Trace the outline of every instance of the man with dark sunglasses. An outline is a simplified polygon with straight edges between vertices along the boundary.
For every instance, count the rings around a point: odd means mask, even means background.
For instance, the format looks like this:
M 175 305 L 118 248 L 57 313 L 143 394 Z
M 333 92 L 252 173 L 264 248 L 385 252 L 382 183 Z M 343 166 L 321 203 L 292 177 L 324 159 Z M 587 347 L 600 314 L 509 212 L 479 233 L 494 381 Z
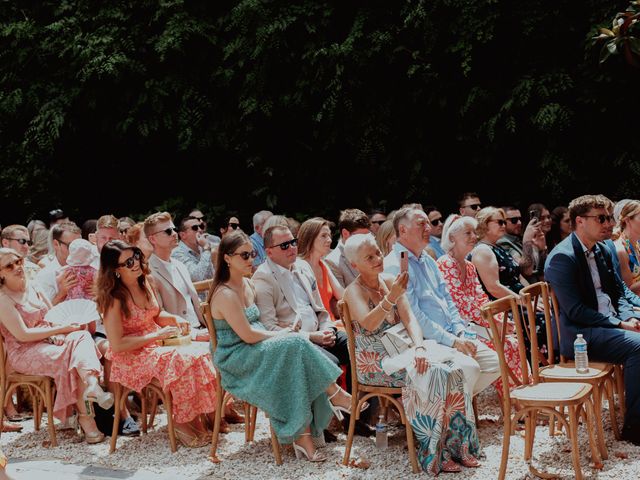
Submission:
M 191 281 L 195 282 L 213 278 L 212 249 L 210 244 L 205 237 L 205 226 L 203 222 L 191 217 L 185 217 L 180 221 L 178 235 L 180 239 L 178 245 L 171 253 L 172 258 L 181 262 L 185 265 L 190 275 Z
M 474 219 L 478 212 L 482 207 L 480 199 L 477 193 L 473 192 L 465 192 L 461 197 L 458 203 L 459 205 L 459 211 L 460 215 L 473 217 Z
M 616 273 L 612 253 L 602 242 L 610 237 L 614 222 L 610 209 L 612 201 L 601 195 L 585 195 L 572 200 L 569 206 L 569 213 L 574 231 L 553 249 L 546 260 L 545 277 L 555 292 L 560 310 L 559 318 L 561 335 L 560 353 L 570 359 L 574 357 L 573 344 L 577 334 L 582 334 L 587 343 L 588 356 L 590 360 L 624 365 L 626 411 L 621 439 L 640 445 L 640 342 L 640 325 L 639 314 L 625 296 L 622 281 Z
M 28 258 L 32 244 L 27 227 L 20 225 L 9 225 L 3 229 L 0 236 L 2 247 L 11 248 L 17 251 L 25 260 L 23 268 L 28 279 L 33 280 L 41 268 L 34 263 L 28 260 Z
M 192 209 L 189 214 L 188 217 L 201 221 L 204 227 L 204 235 L 207 240 L 211 246 L 212 251 L 216 251 L 221 239 L 219 236 L 208 233 L 208 227 L 207 220 L 205 216 L 201 210 L 197 209 Z
M 374 236 L 376 235 L 380 227 L 387 219 L 386 215 L 383 211 L 379 210 L 372 210 L 369 214 L 370 225 L 371 223 L 370 229 Z
M 513 206 L 506 206 L 502 208 L 505 213 L 506 223 L 505 227 L 506 231 L 505 235 L 496 242 L 496 244 L 506 250 L 520 266 L 521 272 L 525 277 L 529 277 L 532 273 L 536 262 L 534 252 L 537 247 L 543 248 L 544 244 L 544 233 L 542 232 L 540 223 L 536 219 L 531 219 L 522 236 L 523 228 L 523 219 L 519 209 Z
M 436 259 L 444 255 L 445 253 L 441 246 L 441 238 L 445 219 L 442 214 L 437 208 L 436 206 L 430 205 L 424 208 L 424 210 L 427 215 L 432 227 L 430 233 L 429 246 L 433 251 L 436 257 Z

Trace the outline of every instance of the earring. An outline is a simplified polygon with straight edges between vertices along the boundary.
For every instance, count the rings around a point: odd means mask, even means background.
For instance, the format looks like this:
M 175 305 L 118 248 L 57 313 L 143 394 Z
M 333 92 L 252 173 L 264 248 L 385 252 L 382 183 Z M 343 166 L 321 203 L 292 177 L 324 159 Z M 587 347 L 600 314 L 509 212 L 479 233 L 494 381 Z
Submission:
M 115 272 L 116 279 L 117 277 L 119 280 L 120 276 L 119 272 Z

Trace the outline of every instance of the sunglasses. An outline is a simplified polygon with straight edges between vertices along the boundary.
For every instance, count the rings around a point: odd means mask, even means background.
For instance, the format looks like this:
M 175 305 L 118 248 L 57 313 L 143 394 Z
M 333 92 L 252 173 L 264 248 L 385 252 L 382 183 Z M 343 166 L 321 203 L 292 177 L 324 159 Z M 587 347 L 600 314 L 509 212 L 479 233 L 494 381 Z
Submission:
M 376 221 L 371 221 L 372 224 L 382 225 L 386 220 L 378 220 Z
M 228 256 L 233 256 L 237 255 L 241 257 L 245 261 L 251 258 L 253 259 L 257 257 L 257 251 L 253 250 L 249 252 L 246 251 L 237 253 L 228 254 L 230 255 Z
M 298 241 L 297 237 L 288 241 L 283 242 L 279 244 L 268 247 L 269 248 L 274 248 L 278 247 L 282 250 L 284 251 L 288 249 L 289 249 L 290 245 L 292 247 L 296 247 L 298 242 Z
M 581 217 L 588 218 L 596 218 L 600 224 L 604 224 L 606 222 L 614 222 L 614 216 L 610 215 L 607 215 L 602 214 L 598 215 L 580 215 Z
M 433 226 L 437 226 L 443 223 L 444 223 L 442 217 L 438 218 L 437 218 L 431 221 L 431 223 Z
M 118 263 L 117 267 L 125 267 L 128 269 L 132 269 L 135 261 L 140 261 L 141 257 L 141 252 L 138 250 L 134 250 L 134 251 L 133 255 L 121 263 Z
M 471 208 L 473 210 L 480 210 L 482 208 L 481 205 L 482 204 L 471 204 L 469 205 L 465 205 L 466 208 Z
M 5 239 L 14 241 L 18 242 L 21 245 L 25 245 L 32 246 L 33 244 L 33 242 L 29 240 L 25 239 L 7 238 Z
M 511 224 L 516 225 L 516 224 L 521 222 L 522 221 L 522 217 L 512 217 L 507 219 Z
M 239 223 L 230 223 L 229 222 L 228 227 L 233 229 L 234 230 L 235 230 L 241 227 Z
M 12 272 L 13 271 L 17 268 L 22 267 L 24 263 L 24 259 L 23 258 L 19 258 L 1 267 L 0 268 L 0 269 L 4 269 L 8 270 Z
M 189 227 L 192 230 L 197 232 L 199 230 L 205 230 L 205 227 L 203 223 L 199 223 L 201 224 L 196 224 Z
M 128 234 L 127 233 L 130 227 L 128 227 L 126 228 L 119 229 L 119 233 L 122 235 Z
M 506 220 L 500 219 L 493 219 L 489 221 L 491 222 L 495 222 L 499 224 L 501 226 L 506 226 L 507 224 Z
M 151 235 L 155 235 L 162 232 L 166 234 L 167 236 L 171 236 L 174 233 L 178 233 L 178 229 L 175 227 L 169 227 L 169 228 L 152 233 Z

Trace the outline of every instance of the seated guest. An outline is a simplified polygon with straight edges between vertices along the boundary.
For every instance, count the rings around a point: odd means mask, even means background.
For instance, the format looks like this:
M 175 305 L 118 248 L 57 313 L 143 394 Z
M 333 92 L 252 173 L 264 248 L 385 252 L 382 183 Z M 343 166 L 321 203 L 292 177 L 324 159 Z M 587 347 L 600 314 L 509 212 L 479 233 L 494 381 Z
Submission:
M 480 284 L 475 266 L 466 258 L 477 242 L 477 237 L 475 232 L 477 225 L 476 219 L 467 216 L 451 215 L 445 222 L 441 244 L 447 254 L 438 259 L 437 263 L 451 297 L 462 318 L 467 322 L 471 322 L 487 329 L 491 329 L 480 314 L 480 307 L 490 301 Z M 517 339 L 512 336 L 507 336 L 504 348 L 506 360 L 517 378 L 522 378 L 522 373 L 519 355 Z M 478 339 L 492 350 L 496 350 L 488 334 L 479 334 Z M 500 376 L 494 383 L 499 395 L 502 396 L 502 380 Z M 513 332 L 513 325 L 510 325 L 510 331 Z
M 475 457 L 479 452 L 479 441 L 475 426 L 470 391 L 466 388 L 463 371 L 450 360 L 429 363 L 430 350 L 438 350 L 438 344 L 423 342 L 421 329 L 404 294 L 410 277 L 407 272 L 401 273 L 394 279 L 383 274 L 383 257 L 372 235 L 352 235 L 345 243 L 345 253 L 360 275 L 346 288 L 345 301 L 350 311 L 355 338 L 358 381 L 363 384 L 390 387 L 403 387 L 403 404 L 418 440 L 418 457 L 424 470 L 434 475 L 440 472 L 460 472 L 461 468 L 457 461 L 468 467 L 478 467 L 479 463 Z M 387 375 L 382 367 L 382 362 L 388 355 L 381 339 L 387 329 L 401 321 L 410 336 L 415 347 L 413 355 L 406 367 Z M 425 430 L 425 425 L 438 424 L 439 428 Z
M 264 232 L 270 228 L 274 226 L 283 226 L 287 227 L 291 230 L 288 218 L 282 215 L 273 215 L 266 220 L 263 226 L 263 238 L 264 236 Z
M 128 229 L 137 223 L 132 219 L 129 217 L 120 217 L 118 220 L 118 230 L 120 234 L 121 239 L 125 239 Z
M 139 222 L 134 225 L 127 230 L 126 238 L 125 240 L 126 242 L 139 248 L 145 256 L 145 258 L 149 258 L 153 252 L 153 247 L 149 241 L 144 233 L 144 222 Z
M 180 239 L 178 246 L 171 252 L 171 257 L 185 265 L 189 273 L 192 282 L 196 282 L 213 278 L 213 267 L 211 253 L 211 246 L 204 236 L 205 225 L 200 221 L 190 217 L 186 217 L 180 222 L 178 235 Z
M 31 220 L 27 226 L 30 238 L 33 243 L 29 258 L 31 262 L 38 265 L 43 258 L 46 257 L 49 251 L 49 232 L 44 222 L 40 220 Z
M 224 238 L 224 236 L 236 230 L 240 229 L 240 223 L 239 219 L 235 216 L 231 215 L 231 216 L 224 217 L 220 223 L 219 229 L 221 238 Z
M 253 224 L 254 232 L 250 237 L 253 247 L 256 252 L 256 257 L 254 260 L 254 269 L 256 268 L 266 260 L 266 253 L 264 247 L 263 235 L 265 222 L 274 215 L 272 212 L 267 210 L 263 210 L 256 213 L 253 217 Z
M 202 222 L 205 228 L 204 231 L 204 235 L 207 240 L 211 244 L 212 252 L 214 252 L 221 239 L 216 235 L 209 234 L 207 231 L 207 221 L 205 216 L 200 209 L 192 209 L 188 216 Z
M 304 221 L 301 226 L 298 238 L 298 255 L 309 264 L 313 271 L 320 296 L 325 309 L 329 314 L 333 322 L 339 316 L 337 310 L 337 302 L 342 299 L 344 289 L 322 259 L 330 252 L 332 239 L 331 234 L 330 224 L 327 220 L 317 217 Z
M 519 209 L 513 206 L 506 206 L 501 209 L 504 210 L 506 223 L 505 228 L 505 233 L 497 242 L 497 244 L 509 253 L 514 259 L 520 263 L 520 259 L 523 257 L 524 250 L 522 234 L 523 236 L 523 221 L 521 213 Z
M 546 243 L 549 251 L 554 248 L 557 244 L 572 233 L 571 223 L 567 207 L 563 206 L 558 206 L 552 210 L 551 215 L 552 222 L 550 230 L 546 236 Z
M 193 329 L 204 326 L 204 320 L 200 306 L 200 301 L 194 288 L 188 271 L 185 265 L 171 257 L 172 251 L 176 248 L 178 241 L 177 230 L 174 225 L 171 216 L 168 212 L 154 213 L 144 221 L 144 233 L 153 247 L 153 253 L 149 259 L 149 267 L 155 281 L 154 286 L 158 294 L 158 301 L 161 308 L 171 314 L 179 316 L 187 320 Z
M 373 234 L 376 235 L 380 227 L 387 219 L 386 215 L 380 210 L 372 210 L 369 214 L 369 218 L 371 226 L 370 229 Z
M 81 237 L 81 232 L 75 223 L 69 222 L 57 223 L 51 228 L 51 242 L 55 254 L 50 263 L 48 264 L 36 275 L 35 282 L 47 299 L 54 305 L 58 304 L 66 297 L 69 290 L 75 286 L 78 282 L 71 271 L 62 271 L 61 267 L 65 266 L 69 251 L 69 246 L 71 242 Z
M 104 408 L 109 408 L 113 403 L 113 396 L 100 388 L 99 379 L 102 374 L 102 367 L 99 360 L 101 356 L 89 334 L 78 325 L 53 326 L 43 318 L 51 306 L 46 297 L 26 279 L 23 267 L 23 258 L 14 250 L 2 247 L 0 254 L 0 327 L 4 340 L 8 363 L 16 372 L 28 375 L 45 375 L 53 378 L 56 390 L 54 416 L 64 422 L 68 415 L 68 407 L 76 405 L 80 413 L 79 422 L 84 432 L 87 443 L 100 443 L 105 437 L 98 429 L 93 419 L 92 402 L 96 401 Z
M 1 239 L 1 246 L 5 248 L 11 248 L 18 252 L 18 253 L 24 260 L 23 268 L 28 280 L 33 280 L 37 274 L 41 269 L 38 265 L 28 260 L 30 248 L 33 244 L 30 238 L 28 228 L 21 225 L 10 225 L 2 229 L 0 237 Z
M 69 217 L 64 213 L 62 209 L 57 208 L 49 212 L 49 230 L 56 224 L 62 223 L 66 223 L 70 221 Z
M 397 241 L 392 250 L 384 259 L 384 272 L 395 276 L 400 273 L 401 255 L 407 255 L 409 278 L 406 296 L 419 323 L 424 337 L 454 350 L 454 360 L 463 370 L 471 391 L 475 395 L 490 385 L 500 375 L 497 354 L 482 343 L 463 338 L 465 324 L 453 301 L 435 261 L 424 250 L 428 243 L 430 226 L 428 218 L 423 210 L 413 207 L 402 207 L 394 217 L 394 225 L 396 232 Z
M 426 206 L 424 210 L 428 217 L 432 227 L 430 234 L 429 246 L 434 253 L 436 259 L 437 259 L 446 253 L 441 246 L 441 240 L 444 222 L 444 219 L 442 215 L 434 205 Z
M 546 235 L 550 232 L 552 224 L 551 215 L 548 209 L 542 203 L 534 203 L 527 208 L 530 222 L 535 222 L 544 236 L 544 244 L 542 241 L 535 243 L 532 254 L 533 262 L 533 271 L 529 274 L 522 274 L 529 283 L 534 283 L 538 281 L 544 281 L 543 271 L 546 258 L 548 252 L 548 248 L 546 244 Z
M 233 232 L 223 238 L 218 251 L 213 288 L 209 298 L 218 344 L 214 356 L 214 362 L 221 373 L 222 388 L 266 412 L 280 443 L 293 443 L 295 456 L 317 463 L 328 459 L 315 449 L 311 436 L 319 437 L 331 420 L 332 412 L 350 412 L 350 395 L 334 383 L 341 371 L 307 340 L 307 334 L 295 333 L 301 325 L 282 322 L 282 327 L 265 328 L 261 322 L 255 287 L 247 277 L 252 273 L 254 252 L 249 238 L 242 232 Z M 266 230 L 265 244 L 269 253 L 273 230 Z M 296 251 L 289 241 L 287 249 L 276 248 L 282 252 L 293 249 L 293 263 Z M 256 272 L 263 271 L 271 260 L 267 260 Z M 275 227 L 283 234 L 284 227 Z
M 188 333 L 190 329 L 189 323 L 162 310 L 151 285 L 147 263 L 140 250 L 120 240 L 113 240 L 104 245 L 100 257 L 100 270 L 97 283 L 98 295 L 97 302 L 106 329 L 109 346 L 106 356 L 111 362 L 110 380 L 139 392 L 156 378 L 163 390 L 171 393 L 177 439 L 187 447 L 200 447 L 210 442 L 210 436 L 199 415 L 215 411 L 216 377 L 208 352 L 194 345 L 188 347 L 160 348 L 158 342 L 164 339 Z
M 384 256 L 388 255 L 396 241 L 395 231 L 392 220 L 386 220 L 380 227 L 376 235 L 376 241 L 380 249 Z
M 64 300 L 81 299 L 94 300 L 94 280 L 97 275 L 97 270 L 94 266 L 98 257 L 96 249 L 89 241 L 82 239 L 75 239 L 69 246 L 69 254 L 67 258 L 67 265 L 61 269 L 71 271 L 77 280 L 77 284 L 68 291 Z
M 357 275 L 357 270 L 356 272 L 344 255 L 344 243 L 352 234 L 369 233 L 371 224 L 367 215 L 359 209 L 347 209 L 341 211 L 338 223 L 338 229 L 340 233 L 340 239 L 335 249 L 325 257 L 325 261 L 343 288 L 350 284 L 354 280 Z
M 103 246 L 109 241 L 122 238 L 118 228 L 118 219 L 112 215 L 103 215 L 98 220 L 96 227 L 96 245 L 99 254 L 101 251 Z
M 615 241 L 616 251 L 619 260 L 622 279 L 632 292 L 636 294 L 640 294 L 640 254 L 638 248 L 640 237 L 640 201 L 634 200 L 629 200 L 620 211 L 619 219 L 620 237 Z
M 96 244 L 95 234 L 97 230 L 97 225 L 98 219 L 89 219 L 82 224 L 81 231 L 82 238 L 90 242 L 94 245 Z
M 477 193 L 473 192 L 464 192 L 458 201 L 459 209 L 459 215 L 466 216 L 475 217 L 477 213 L 482 207 L 480 199 Z
M 545 268 L 545 276 L 556 294 L 560 311 L 559 317 L 561 332 L 560 353 L 570 358 L 574 356 L 573 343 L 577 334 L 582 334 L 588 345 L 589 360 L 624 364 L 626 414 L 621 438 L 640 446 L 640 384 L 638 380 L 640 373 L 640 324 L 637 313 L 623 295 L 623 286 L 613 267 L 611 252 L 598 243 L 610 237 L 613 227 L 613 217 L 607 208 L 609 201 L 600 195 L 585 195 L 570 201 L 569 212 L 574 232 L 555 247 L 548 257 Z

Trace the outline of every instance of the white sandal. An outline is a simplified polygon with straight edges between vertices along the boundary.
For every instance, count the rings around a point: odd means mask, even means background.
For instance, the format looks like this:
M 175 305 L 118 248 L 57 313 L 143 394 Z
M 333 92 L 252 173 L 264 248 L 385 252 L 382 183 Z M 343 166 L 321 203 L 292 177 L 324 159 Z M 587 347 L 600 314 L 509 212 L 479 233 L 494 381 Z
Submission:
M 313 462 L 323 462 L 327 460 L 327 457 L 323 455 L 316 449 L 312 455 L 310 455 L 305 448 L 299 445 L 294 442 L 292 445 L 295 453 L 296 459 L 300 459 L 302 458 L 308 461 Z M 304 433 L 300 436 L 310 436 L 310 433 Z
M 328 397 L 330 404 L 331 408 L 338 420 L 342 421 L 344 417 L 342 413 L 343 412 L 350 415 L 351 413 L 351 405 L 347 408 L 340 405 L 335 405 L 330 401 L 341 391 L 345 391 L 339 386 L 337 386 L 336 391 Z M 369 402 L 365 402 L 361 405 L 360 412 L 362 412 L 369 407 Z

